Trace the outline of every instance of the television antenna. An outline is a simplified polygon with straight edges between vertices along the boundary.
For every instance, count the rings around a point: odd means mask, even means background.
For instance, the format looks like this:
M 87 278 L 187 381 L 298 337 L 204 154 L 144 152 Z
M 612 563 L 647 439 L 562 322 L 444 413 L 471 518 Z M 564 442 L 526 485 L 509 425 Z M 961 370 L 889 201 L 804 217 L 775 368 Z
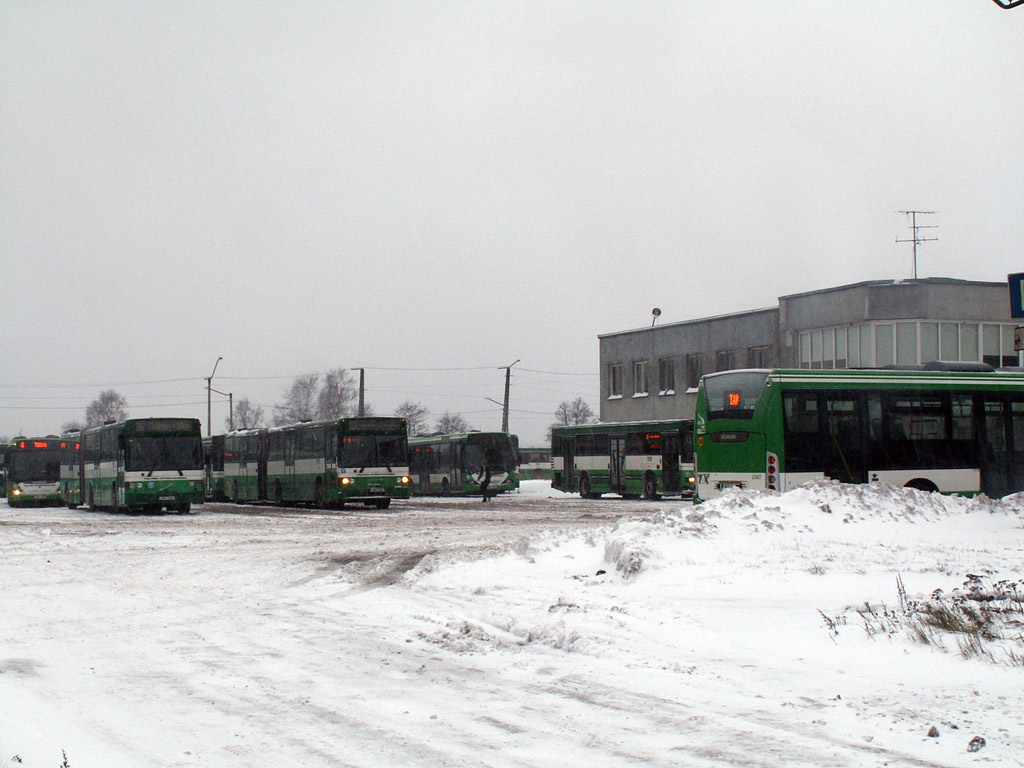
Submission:
M 907 242 L 913 242 L 913 279 L 917 280 L 918 244 L 928 241 L 937 241 L 938 237 L 930 238 L 921 237 L 919 230 L 927 228 L 938 228 L 937 225 L 919 225 L 916 219 L 917 215 L 932 215 L 937 212 L 933 211 L 900 210 L 899 213 L 911 216 L 911 228 L 914 236 L 910 239 L 896 239 L 896 243 Z

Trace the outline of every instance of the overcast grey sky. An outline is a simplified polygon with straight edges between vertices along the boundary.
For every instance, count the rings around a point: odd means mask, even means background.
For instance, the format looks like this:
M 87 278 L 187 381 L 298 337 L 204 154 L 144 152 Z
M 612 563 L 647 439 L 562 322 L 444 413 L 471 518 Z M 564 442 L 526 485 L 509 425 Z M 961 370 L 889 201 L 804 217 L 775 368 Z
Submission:
M 557 403 L 581 395 L 598 411 L 598 334 L 647 325 L 656 305 L 664 323 L 772 305 L 779 295 L 863 280 L 911 277 L 906 209 L 932 210 L 918 274 L 998 281 L 1024 268 L 1024 154 L 1019 131 L 1024 115 L 1024 9 L 1002 10 L 989 0 L 707 2 L 50 2 L 6 0 L 0 4 L 0 295 L 2 299 L 0 434 L 51 432 L 78 417 L 103 387 L 120 390 L 134 415 L 206 415 L 204 379 L 223 355 L 213 387 L 271 408 L 297 374 L 365 366 L 369 401 L 380 414 L 410 399 L 439 414 L 460 411 L 478 429 L 499 428 L 505 366 L 513 361 L 511 428 L 527 443 L 540 442 Z M 228 405 L 218 397 L 213 426 L 222 430 Z

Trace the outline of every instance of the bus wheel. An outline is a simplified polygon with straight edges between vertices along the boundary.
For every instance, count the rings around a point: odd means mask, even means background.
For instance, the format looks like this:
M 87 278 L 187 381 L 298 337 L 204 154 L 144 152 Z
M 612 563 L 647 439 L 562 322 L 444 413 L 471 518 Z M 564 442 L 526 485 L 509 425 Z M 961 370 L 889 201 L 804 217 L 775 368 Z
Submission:
M 317 478 L 314 490 L 314 507 L 319 508 L 324 508 L 324 487 L 321 478 Z
M 376 508 L 382 510 L 386 509 L 390 506 L 391 498 L 378 499 L 375 504 Z
M 657 489 L 657 484 L 656 479 L 653 473 L 649 472 L 645 474 L 643 482 L 643 498 L 647 500 L 655 500 L 658 498 Z
M 180 514 L 189 514 L 191 509 L 191 503 L 185 503 L 178 505 L 177 510 Z
M 904 487 L 911 488 L 926 492 L 935 493 L 939 491 L 938 487 L 931 481 L 923 478 L 916 478 L 907 482 Z

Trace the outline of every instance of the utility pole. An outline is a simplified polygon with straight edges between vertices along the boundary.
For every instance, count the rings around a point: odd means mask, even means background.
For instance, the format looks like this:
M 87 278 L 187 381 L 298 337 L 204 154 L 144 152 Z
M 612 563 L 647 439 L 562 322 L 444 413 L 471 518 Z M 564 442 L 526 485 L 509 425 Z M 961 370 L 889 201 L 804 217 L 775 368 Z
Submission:
M 509 396 L 510 398 L 510 373 L 511 367 L 521 361 L 518 359 L 511 364 L 504 367 L 505 371 L 505 381 L 502 424 L 502 432 L 508 432 Z
M 358 368 L 359 374 L 358 406 L 358 416 L 362 418 L 365 414 L 365 368 Z
M 913 242 L 913 278 L 917 280 L 918 245 L 923 242 L 930 241 L 937 241 L 938 238 L 924 238 L 919 236 L 919 230 L 926 228 L 937 228 L 937 225 L 917 225 L 916 218 L 917 214 L 926 215 L 932 215 L 936 213 L 935 211 L 925 211 L 903 210 L 898 213 L 911 216 L 911 228 L 913 231 L 913 239 L 896 239 L 896 243 L 907 242 Z
M 223 358 L 218 356 L 210 376 L 206 378 L 207 383 L 208 403 L 207 428 L 209 437 L 212 433 L 211 425 L 212 411 L 212 381 L 218 365 Z

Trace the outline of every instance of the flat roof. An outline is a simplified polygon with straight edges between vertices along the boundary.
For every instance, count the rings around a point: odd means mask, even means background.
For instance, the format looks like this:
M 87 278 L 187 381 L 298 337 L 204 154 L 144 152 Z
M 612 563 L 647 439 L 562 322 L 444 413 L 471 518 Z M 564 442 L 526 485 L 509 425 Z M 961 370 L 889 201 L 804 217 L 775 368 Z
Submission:
M 670 327 L 682 326 L 686 325 L 746 316 L 771 312 L 778 313 L 780 310 L 778 306 L 736 312 L 714 316 L 693 319 L 643 327 L 620 331 L 606 333 L 597 335 L 599 339 L 618 335 L 645 332 Z

